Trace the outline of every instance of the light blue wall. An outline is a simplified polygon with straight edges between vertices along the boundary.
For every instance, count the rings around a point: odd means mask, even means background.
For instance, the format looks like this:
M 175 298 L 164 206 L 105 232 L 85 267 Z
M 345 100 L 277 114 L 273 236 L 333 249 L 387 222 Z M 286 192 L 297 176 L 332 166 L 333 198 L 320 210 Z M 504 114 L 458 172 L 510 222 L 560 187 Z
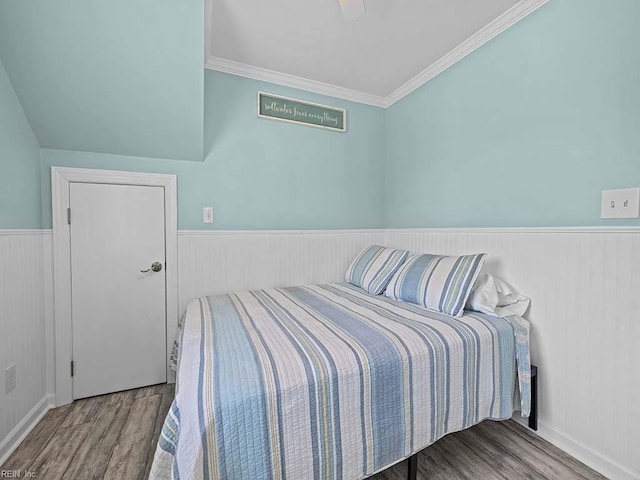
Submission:
M 18 100 L 4 68 L 0 61 L 0 229 L 41 228 L 40 194 L 40 147 Z
M 203 104 L 204 11 L 203 0 L 64 0 L 47 1 L 1 0 L 0 5 L 0 55 L 38 140 L 42 147 L 203 161 Z
M 638 220 L 612 222 L 599 220 L 600 189 L 640 186 L 640 63 L 635 61 L 640 34 L 633 21 L 640 17 L 639 1 L 554 0 L 386 111 L 220 73 L 206 72 L 202 81 L 201 57 L 189 57 L 181 67 L 174 66 L 184 49 L 203 40 L 183 31 L 189 45 L 178 42 L 174 51 L 157 38 L 156 26 L 141 27 L 139 38 L 130 36 L 134 23 L 123 20 L 126 41 L 142 45 L 129 51 L 114 39 L 114 14 L 106 15 L 107 30 L 96 33 L 101 42 L 116 44 L 102 50 L 114 61 L 93 65 L 80 47 L 67 45 L 81 28 L 79 19 L 100 13 L 103 3 L 87 1 L 69 22 L 69 35 L 53 34 L 42 19 L 32 19 L 34 2 L 7 0 L 0 2 L 0 54 L 10 58 L 9 74 L 18 78 L 27 117 L 39 125 L 33 129 L 59 148 L 41 151 L 43 226 L 51 227 L 49 166 L 54 165 L 178 173 L 180 228 L 257 229 L 489 226 L 549 226 L 639 224 Z M 256 91 L 261 90 L 341 107 L 349 110 L 348 132 L 344 134 L 255 118 Z M 2 177 L 5 212 L 0 221 L 9 226 L 38 226 L 37 177 L 32 162 L 7 164 L 3 157 Z M 199 109 L 205 112 L 203 142 L 182 131 L 183 120 L 198 118 L 197 108 L 180 109 L 177 91 L 173 83 L 187 82 L 191 93 L 203 82 Z M 151 53 L 150 37 L 172 54 L 155 56 L 147 76 L 136 73 L 130 78 L 113 73 L 133 56 Z M 173 8 L 179 32 L 201 15 L 191 0 L 180 5 L 164 3 L 158 24 L 164 28 Z M 132 85 L 142 87 L 108 99 L 115 107 L 91 101 L 91 89 L 104 90 L 114 78 L 116 90 Z M 86 142 L 66 147 L 73 138 L 83 139 L 102 105 L 106 110 L 104 137 L 87 136 Z M 18 26 L 45 30 L 19 48 L 28 53 L 23 63 L 14 50 Z M 192 155 L 178 155 L 186 144 L 204 146 L 205 162 L 182 162 Z M 201 224 L 201 206 L 216 208 L 216 223 L 211 227 Z M 65 87 L 65 64 L 83 72 Z M 15 148 L 14 135 L 4 134 L 1 149 Z M 66 17 L 53 9 L 47 13 L 57 22 L 65 25 Z M 149 119 L 149 136 L 127 123 L 143 124 Z M 143 14 L 139 8 L 122 5 L 112 11 L 132 10 L 134 16 Z M 112 155 L 139 149 L 145 157 Z M 168 91 L 167 104 L 149 101 Z M 83 146 L 100 154 L 65 151 Z M 162 62 L 178 76 L 162 76 Z M 18 182 L 7 180 L 13 171 L 19 168 Z M 50 39 L 57 47 L 43 52 Z M 166 114 L 175 110 L 177 115 L 167 122 Z M 63 1 L 65 8 L 78 5 Z
M 638 60 L 640 5 L 638 0 L 556 0 L 549 3 L 389 109 L 387 113 L 387 142 L 385 224 L 389 227 L 457 227 L 552 226 L 639 224 L 638 220 L 622 221 L 600 220 L 600 190 L 613 188 L 640 187 L 640 64 Z
M 51 227 L 50 166 L 61 166 L 170 173 L 178 175 L 179 229 L 310 229 L 377 228 L 382 226 L 383 197 L 381 173 L 384 161 L 384 110 L 221 73 L 208 71 L 205 75 L 205 145 L 207 156 L 203 163 L 42 149 L 43 222 L 46 229 Z M 256 118 L 256 95 L 259 90 L 348 109 L 347 133 L 342 133 Z M 202 206 L 214 206 L 216 222 L 211 226 L 202 224 Z

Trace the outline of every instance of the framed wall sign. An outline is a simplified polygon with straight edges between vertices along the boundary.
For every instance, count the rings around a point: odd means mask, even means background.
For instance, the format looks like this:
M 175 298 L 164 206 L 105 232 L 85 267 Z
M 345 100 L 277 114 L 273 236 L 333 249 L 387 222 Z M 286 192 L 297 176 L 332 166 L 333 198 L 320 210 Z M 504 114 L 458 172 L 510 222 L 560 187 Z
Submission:
M 328 106 L 274 95 L 263 92 L 258 92 L 258 117 L 292 123 L 307 125 L 340 132 L 346 132 L 346 110 Z

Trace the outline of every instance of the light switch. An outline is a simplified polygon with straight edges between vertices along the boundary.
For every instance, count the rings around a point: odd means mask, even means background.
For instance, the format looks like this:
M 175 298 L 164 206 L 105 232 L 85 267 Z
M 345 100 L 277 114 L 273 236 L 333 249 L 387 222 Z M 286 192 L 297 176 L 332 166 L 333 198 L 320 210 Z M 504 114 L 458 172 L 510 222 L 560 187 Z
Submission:
M 213 222 L 214 216 L 213 207 L 203 207 L 203 223 L 208 224 L 212 224 Z
M 620 218 L 640 218 L 640 188 L 630 188 L 632 189 L 602 190 L 601 207 L 601 218 L 605 219 Z

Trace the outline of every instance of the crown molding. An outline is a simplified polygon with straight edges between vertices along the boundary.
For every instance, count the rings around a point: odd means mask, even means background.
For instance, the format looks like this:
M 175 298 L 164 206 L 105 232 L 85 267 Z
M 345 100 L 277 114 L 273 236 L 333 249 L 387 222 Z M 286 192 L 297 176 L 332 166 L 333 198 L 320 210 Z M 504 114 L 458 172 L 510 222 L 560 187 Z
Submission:
M 385 98 L 385 109 L 397 102 L 447 69 L 486 43 L 530 14 L 548 2 L 550 0 L 522 0 L 486 26 L 480 30 L 397 89 Z
M 219 57 L 209 56 L 205 65 L 206 69 L 213 70 L 271 83 L 355 102 L 383 108 L 386 108 L 386 99 L 382 97 L 346 88 L 309 79 L 246 64 Z
M 206 0 L 205 9 L 207 13 L 205 20 L 205 53 L 206 57 L 205 68 L 244 77 L 360 103 L 383 108 L 388 108 L 456 63 L 545 4 L 550 0 L 522 0 L 497 18 L 401 86 L 386 97 L 371 94 L 263 68 L 250 65 L 211 55 L 211 23 L 209 15 L 212 9 L 212 0 Z

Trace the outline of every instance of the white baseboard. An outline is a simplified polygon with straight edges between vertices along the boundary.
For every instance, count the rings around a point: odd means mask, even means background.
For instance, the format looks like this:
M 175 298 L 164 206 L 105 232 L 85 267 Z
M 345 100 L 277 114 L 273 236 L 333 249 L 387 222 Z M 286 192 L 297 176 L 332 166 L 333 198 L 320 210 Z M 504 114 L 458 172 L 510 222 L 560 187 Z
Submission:
M 538 421 L 538 431 L 529 430 L 560 449 L 566 453 L 610 479 L 615 480 L 640 480 L 640 473 L 631 471 L 620 465 L 614 461 L 556 430 L 546 425 L 542 422 Z M 520 412 L 514 412 L 513 420 L 528 428 L 527 419 L 520 416 Z
M 44 416 L 54 405 L 53 403 L 54 399 L 52 395 L 45 395 L 2 441 L 0 441 L 0 465 L 2 465 L 16 449 L 25 438 L 33 429 Z

